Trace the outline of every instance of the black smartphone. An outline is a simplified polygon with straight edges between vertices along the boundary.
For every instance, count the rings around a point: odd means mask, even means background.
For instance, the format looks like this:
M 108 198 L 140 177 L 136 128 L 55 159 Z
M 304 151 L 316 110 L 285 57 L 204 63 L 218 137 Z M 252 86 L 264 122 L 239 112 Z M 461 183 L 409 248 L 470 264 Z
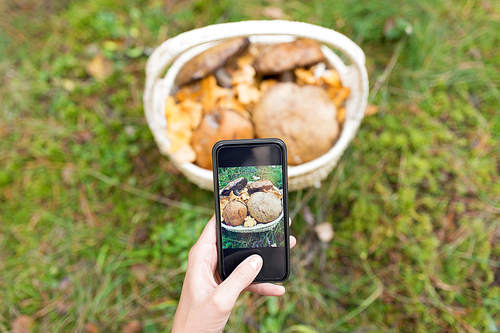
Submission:
M 250 255 L 259 254 L 263 259 L 263 267 L 254 282 L 284 282 L 290 275 L 289 253 L 290 249 L 289 236 L 287 159 L 286 146 L 281 139 L 263 139 L 225 140 L 215 144 L 212 151 L 216 216 L 219 272 L 222 279 L 226 279 L 236 267 Z

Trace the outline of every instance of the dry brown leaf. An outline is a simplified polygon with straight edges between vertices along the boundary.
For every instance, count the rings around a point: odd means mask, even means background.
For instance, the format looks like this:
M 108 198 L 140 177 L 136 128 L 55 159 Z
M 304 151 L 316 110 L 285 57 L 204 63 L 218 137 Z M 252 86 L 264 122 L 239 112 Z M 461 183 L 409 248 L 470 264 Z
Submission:
M 122 333 L 138 333 L 142 331 L 142 326 L 140 322 L 136 320 L 134 320 L 130 322 L 123 328 Z
M 318 237 L 322 242 L 326 243 L 330 242 L 333 238 L 334 236 L 334 232 L 333 228 L 331 224 L 327 222 L 325 222 L 315 226 L 315 231 Z
M 14 333 L 30 333 L 32 329 L 34 321 L 30 316 L 24 315 L 18 315 L 13 321 L 11 325 L 12 331 Z
M 111 75 L 113 71 L 113 63 L 108 59 L 104 57 L 102 53 L 98 52 L 87 65 L 86 68 L 87 73 L 98 81 L 103 81 Z
M 368 104 L 365 110 L 365 116 L 370 116 L 375 114 L 378 113 L 379 109 L 378 106 L 372 104 Z
M 99 333 L 99 331 L 97 327 L 94 323 L 89 322 L 85 324 L 85 329 L 87 333 Z

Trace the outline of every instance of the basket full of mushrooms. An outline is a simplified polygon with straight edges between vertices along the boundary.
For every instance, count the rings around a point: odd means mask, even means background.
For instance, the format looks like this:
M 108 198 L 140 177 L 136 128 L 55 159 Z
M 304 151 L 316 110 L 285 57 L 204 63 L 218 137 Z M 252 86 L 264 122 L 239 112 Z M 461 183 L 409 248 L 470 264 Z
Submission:
M 246 21 L 213 25 L 183 33 L 162 43 L 147 60 L 144 99 L 146 119 L 161 153 L 170 157 L 178 168 L 188 179 L 204 189 L 213 190 L 211 148 L 218 140 L 231 139 L 278 137 L 286 143 L 288 152 L 288 184 L 291 191 L 317 185 L 328 176 L 355 135 L 365 111 L 368 95 L 368 81 L 363 50 L 347 37 L 333 30 L 307 23 L 277 20 L 273 21 Z

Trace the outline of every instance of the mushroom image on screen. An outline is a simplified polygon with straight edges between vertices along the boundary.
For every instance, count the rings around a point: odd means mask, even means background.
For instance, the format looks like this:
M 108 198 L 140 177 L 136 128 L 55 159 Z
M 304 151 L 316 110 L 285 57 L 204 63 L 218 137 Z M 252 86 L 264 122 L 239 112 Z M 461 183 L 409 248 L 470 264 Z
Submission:
M 282 209 L 282 202 L 276 194 L 267 192 L 256 192 L 250 196 L 247 204 L 249 213 L 255 220 L 261 223 L 267 223 L 271 222 L 275 220 L 280 216 Z
M 237 200 L 233 200 L 227 204 L 224 208 L 222 215 L 225 222 L 229 225 L 234 226 L 238 226 L 244 223 L 245 219 L 247 216 L 247 208 L 245 204 Z
M 228 183 L 223 189 L 221 192 L 221 195 L 226 196 L 230 194 L 232 191 L 235 195 L 239 196 L 240 195 L 240 191 L 244 189 L 247 184 L 248 180 L 246 178 L 242 177 Z

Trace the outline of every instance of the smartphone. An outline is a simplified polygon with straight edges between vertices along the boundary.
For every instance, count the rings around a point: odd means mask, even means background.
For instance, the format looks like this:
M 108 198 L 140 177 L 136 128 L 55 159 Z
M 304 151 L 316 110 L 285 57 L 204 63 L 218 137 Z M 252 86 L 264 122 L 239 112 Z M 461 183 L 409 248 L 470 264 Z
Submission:
M 216 209 L 218 260 L 220 277 L 225 280 L 236 267 L 250 255 L 259 254 L 263 259 L 263 267 L 254 282 L 284 282 L 290 275 L 290 262 L 289 253 L 290 249 L 289 236 L 287 158 L 286 146 L 281 139 L 266 139 L 223 140 L 215 144 L 212 151 L 215 205 Z

